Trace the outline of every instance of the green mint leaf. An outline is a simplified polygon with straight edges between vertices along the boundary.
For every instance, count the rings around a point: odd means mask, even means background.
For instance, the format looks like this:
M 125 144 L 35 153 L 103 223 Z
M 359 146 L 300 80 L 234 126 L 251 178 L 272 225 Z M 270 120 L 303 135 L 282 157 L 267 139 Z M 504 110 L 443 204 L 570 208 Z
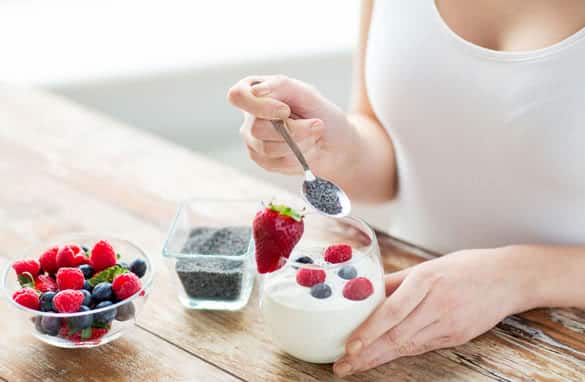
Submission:
M 34 278 L 31 273 L 27 272 L 23 272 L 23 273 L 18 275 L 17 278 L 19 283 L 23 288 L 26 287 L 35 288 L 35 285 Z
M 116 256 L 117 260 L 121 259 L 121 255 L 118 253 L 116 253 Z
M 79 331 L 81 329 L 77 329 L 71 328 L 70 329 L 68 333 L 68 336 L 71 336 Z
M 98 321 L 94 321 L 92 325 L 92 327 L 96 328 L 105 329 L 109 329 L 109 324 L 107 323 L 103 323 Z
M 102 282 L 112 282 L 115 277 L 120 274 L 126 273 L 130 272 L 128 270 L 117 264 L 110 267 L 98 273 L 91 278 L 88 282 L 92 287 Z
M 92 331 L 92 327 L 90 327 L 83 329 L 81 332 L 81 338 L 83 339 L 87 339 L 91 337 Z

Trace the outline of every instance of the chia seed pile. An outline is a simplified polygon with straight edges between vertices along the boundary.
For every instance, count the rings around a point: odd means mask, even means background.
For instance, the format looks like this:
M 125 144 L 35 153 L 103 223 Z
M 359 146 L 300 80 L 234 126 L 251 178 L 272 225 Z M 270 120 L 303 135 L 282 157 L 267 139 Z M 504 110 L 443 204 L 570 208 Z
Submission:
M 183 247 L 182 253 L 193 255 L 193 258 L 182 258 L 178 260 L 175 266 L 177 274 L 183 285 L 185 291 L 189 297 L 199 299 L 236 300 L 240 295 L 246 263 L 246 258 L 217 258 L 213 255 L 230 256 L 238 256 L 247 252 L 251 236 L 251 227 L 239 226 L 221 228 L 201 227 L 192 229 L 188 238 Z
M 338 189 L 334 184 L 318 178 L 313 181 L 305 181 L 306 188 L 306 196 L 310 204 L 315 208 L 329 215 L 335 215 L 342 212 L 342 205 L 338 193 Z

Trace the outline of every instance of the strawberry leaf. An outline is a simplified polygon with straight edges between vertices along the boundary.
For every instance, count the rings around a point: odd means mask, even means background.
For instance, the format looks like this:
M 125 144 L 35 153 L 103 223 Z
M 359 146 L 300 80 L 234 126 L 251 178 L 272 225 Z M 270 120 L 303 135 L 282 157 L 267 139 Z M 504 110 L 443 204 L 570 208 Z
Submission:
M 92 287 L 96 285 L 101 282 L 112 282 L 115 277 L 121 274 L 130 272 L 128 270 L 117 264 L 116 264 L 98 273 L 91 278 L 88 282 Z
M 287 216 L 295 220 L 300 222 L 303 218 L 303 215 L 297 211 L 290 207 L 285 205 L 277 205 L 270 203 L 268 207 L 274 211 L 279 212 L 280 215 Z

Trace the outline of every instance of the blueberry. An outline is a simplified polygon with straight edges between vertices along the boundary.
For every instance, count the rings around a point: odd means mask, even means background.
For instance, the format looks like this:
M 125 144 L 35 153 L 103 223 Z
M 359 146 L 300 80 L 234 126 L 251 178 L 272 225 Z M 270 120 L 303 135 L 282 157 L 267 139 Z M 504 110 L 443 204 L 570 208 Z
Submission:
M 83 289 L 88 291 L 91 292 L 93 291 L 94 287 L 90 284 L 88 280 L 85 280 L 84 282 Z
M 319 299 L 323 299 L 327 298 L 331 296 L 332 292 L 331 288 L 326 284 L 324 283 L 314 285 L 311 289 L 310 292 L 312 296 Z
M 46 334 L 41 324 L 42 318 L 42 316 L 35 316 L 34 319 L 35 328 L 36 328 L 38 332 L 45 334 Z
M 75 316 L 68 319 L 70 328 L 75 329 L 85 329 L 91 326 L 93 322 L 93 314 L 86 314 L 79 316 Z M 79 312 L 86 312 L 90 310 L 89 306 L 81 305 Z
M 127 270 L 129 270 L 129 265 L 125 262 L 119 262 L 116 264 Z
M 82 300 L 82 305 L 89 306 L 91 302 L 92 298 L 92 294 L 88 291 L 84 289 L 82 289 L 81 292 L 83 293 L 84 297 L 83 302 Z
M 130 271 L 140 278 L 143 277 L 146 272 L 147 268 L 146 262 L 142 259 L 138 258 L 134 260 L 133 260 L 130 265 Z
M 52 303 L 53 299 L 56 294 L 55 292 L 51 292 L 50 291 L 43 293 L 40 297 L 40 305 L 41 311 L 47 312 L 55 310 Z
M 88 264 L 82 264 L 84 265 L 80 265 L 79 268 L 82 272 L 84 276 L 85 279 L 89 279 L 93 276 L 95 272 L 92 266 Z
M 295 258 L 295 262 L 305 264 L 312 264 L 314 263 L 313 259 L 308 256 L 303 256 L 296 259 Z
M 89 248 L 86 246 L 82 245 L 81 247 L 82 249 L 85 253 L 89 253 Z
M 346 280 L 349 280 L 354 278 L 357 276 L 357 272 L 356 268 L 350 265 L 344 265 L 338 272 L 338 276 Z
M 133 302 L 129 302 L 117 308 L 117 313 L 115 317 L 116 320 L 121 321 L 126 321 L 134 317 L 135 313 L 135 308 Z
M 95 302 L 99 302 L 109 300 L 111 299 L 113 295 L 111 283 L 105 282 L 101 282 L 96 285 L 93 290 L 91 296 L 93 301 Z
M 41 319 L 40 327 L 41 325 L 43 332 L 51 336 L 56 336 L 59 332 L 61 325 L 61 319 L 58 317 L 43 316 Z
M 115 317 L 117 313 L 117 309 L 115 308 L 111 308 L 113 309 L 109 309 L 102 312 L 96 313 L 93 316 L 95 321 L 104 324 L 106 324 L 114 320 Z M 98 309 L 107 307 L 113 304 L 112 303 L 111 301 L 103 301 L 96 305 L 94 309 Z

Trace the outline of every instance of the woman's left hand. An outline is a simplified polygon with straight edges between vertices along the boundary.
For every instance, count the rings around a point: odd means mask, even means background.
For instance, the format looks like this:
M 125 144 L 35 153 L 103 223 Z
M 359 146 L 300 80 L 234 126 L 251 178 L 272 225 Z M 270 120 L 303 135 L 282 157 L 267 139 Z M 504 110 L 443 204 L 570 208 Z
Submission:
M 514 247 L 506 247 L 501 249 L 460 251 L 386 276 L 386 299 L 368 319 L 351 334 L 346 346 L 346 354 L 334 364 L 334 371 L 337 375 L 342 376 L 366 370 L 388 362 L 400 357 L 416 355 L 440 348 L 456 346 L 464 343 L 487 331 L 508 315 L 532 308 L 530 298 L 530 287 L 536 276 L 534 267 L 526 267 L 525 259 L 513 256 Z

